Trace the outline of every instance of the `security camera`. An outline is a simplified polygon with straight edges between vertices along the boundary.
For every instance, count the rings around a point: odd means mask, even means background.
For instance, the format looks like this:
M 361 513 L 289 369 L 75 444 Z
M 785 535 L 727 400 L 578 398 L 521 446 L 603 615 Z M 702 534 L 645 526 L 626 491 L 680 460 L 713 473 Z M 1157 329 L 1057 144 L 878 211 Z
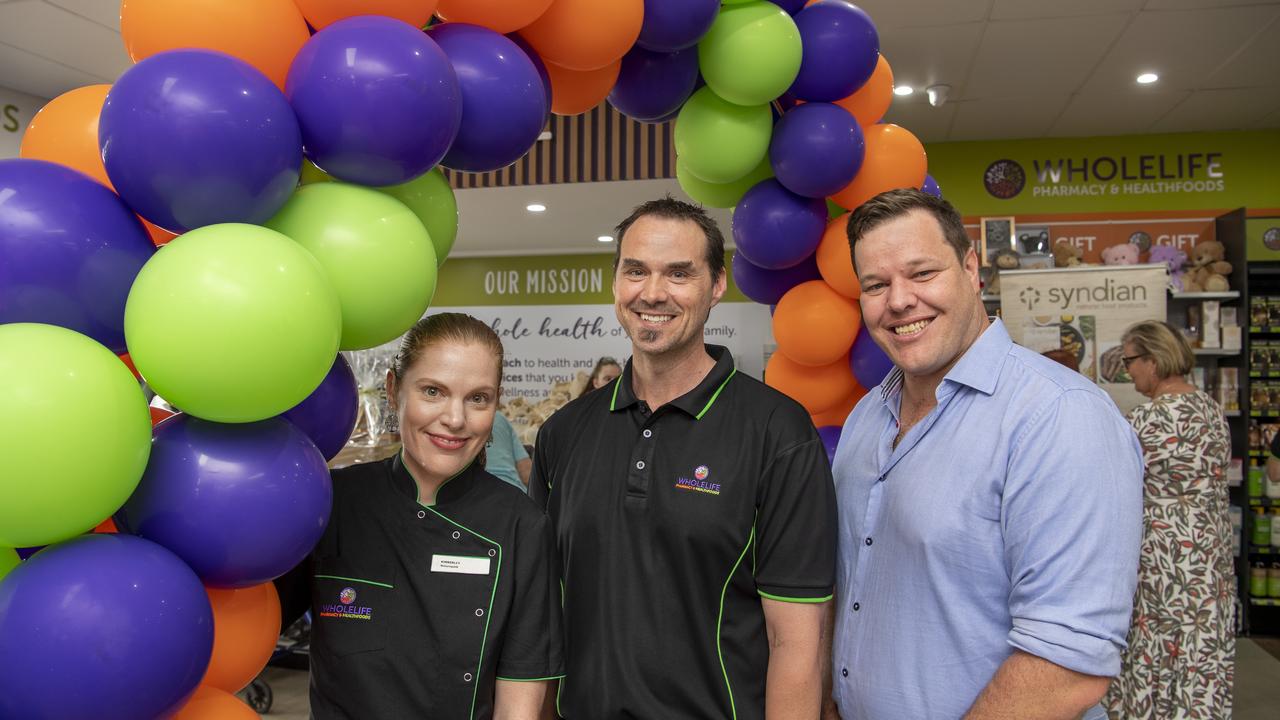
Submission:
M 946 103 L 949 96 L 950 86 L 945 84 L 936 84 L 926 88 L 926 92 L 929 104 L 934 107 L 940 107 Z

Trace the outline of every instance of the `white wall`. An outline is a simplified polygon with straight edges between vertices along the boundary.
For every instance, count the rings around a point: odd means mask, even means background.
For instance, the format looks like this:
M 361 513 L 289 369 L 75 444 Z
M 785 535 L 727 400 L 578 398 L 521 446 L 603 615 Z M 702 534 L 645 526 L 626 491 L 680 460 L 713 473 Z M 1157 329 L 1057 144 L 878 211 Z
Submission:
M 37 97 L 0 87 L 0 159 L 13 158 L 18 157 L 20 144 L 22 136 L 33 117 L 48 101 Z

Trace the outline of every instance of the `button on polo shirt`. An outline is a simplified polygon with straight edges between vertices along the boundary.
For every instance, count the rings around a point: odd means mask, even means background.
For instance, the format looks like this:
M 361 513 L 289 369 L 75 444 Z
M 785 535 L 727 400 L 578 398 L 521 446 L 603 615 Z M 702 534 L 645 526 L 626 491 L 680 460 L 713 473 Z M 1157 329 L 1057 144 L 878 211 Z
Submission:
M 473 465 L 440 486 L 433 506 L 418 502 L 416 484 L 399 457 L 335 471 L 332 519 L 311 558 L 311 604 L 313 615 L 311 710 L 313 718 L 491 718 L 496 679 L 527 680 L 549 679 L 562 674 L 562 640 L 558 575 L 550 524 L 544 513 L 520 490 Z
M 769 653 L 761 598 L 792 602 L 822 602 L 829 599 L 834 581 L 835 535 L 834 491 L 824 448 L 807 414 L 797 403 L 736 370 L 725 347 L 707 346 L 715 366 L 693 391 L 651 411 L 633 394 L 630 362 L 618 380 L 563 407 L 543 425 L 535 450 L 531 495 L 545 503 L 553 521 L 564 574 L 567 676 L 561 683 L 558 711 L 569 720 L 607 720 L 611 718 L 763 718 L 765 682 Z

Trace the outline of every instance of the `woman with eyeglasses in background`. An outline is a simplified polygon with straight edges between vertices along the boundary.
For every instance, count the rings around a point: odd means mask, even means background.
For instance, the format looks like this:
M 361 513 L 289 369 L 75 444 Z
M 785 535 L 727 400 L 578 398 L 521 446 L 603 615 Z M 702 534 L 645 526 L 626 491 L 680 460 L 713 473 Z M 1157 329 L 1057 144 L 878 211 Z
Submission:
M 1234 658 L 1234 614 L 1235 592 L 1226 472 L 1230 457 L 1230 438 L 1221 406 L 1186 380 L 1194 365 L 1194 354 L 1181 332 L 1165 323 L 1152 321 L 1131 326 L 1122 337 L 1124 365 L 1139 392 L 1151 399 L 1127 415 L 1142 444 L 1144 456 L 1144 533 L 1132 620 L 1120 675 L 1112 682 L 1105 704 L 1112 718 L 1138 719 L 1155 718 L 1217 719 L 1231 716 Z

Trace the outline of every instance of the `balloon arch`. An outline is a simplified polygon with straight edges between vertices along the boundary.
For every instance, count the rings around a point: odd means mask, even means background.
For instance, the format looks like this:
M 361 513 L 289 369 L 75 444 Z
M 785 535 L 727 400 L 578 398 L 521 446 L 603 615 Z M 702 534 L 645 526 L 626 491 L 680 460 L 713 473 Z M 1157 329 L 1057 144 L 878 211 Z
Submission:
M 772 306 L 777 349 L 766 368 L 767 382 L 804 404 L 830 445 L 852 406 L 890 367 L 862 326 L 845 230 L 847 211 L 883 190 L 911 186 L 937 193 L 921 143 L 904 128 L 880 122 L 892 99 L 893 78 L 869 16 L 847 0 L 184 0 L 123 0 L 121 34 L 134 64 L 113 84 L 78 88 L 50 101 L 29 124 L 17 159 L 0 161 L 0 513 L 0 655 L 19 659 L 0 676 L 0 717 L 231 718 L 245 708 L 228 697 L 255 677 L 273 651 L 281 613 L 271 581 L 305 557 L 326 524 L 331 493 L 325 462 L 342 449 L 355 418 L 355 380 L 340 353 L 394 340 L 425 313 L 457 230 L 457 203 L 440 169 L 486 173 L 514 163 L 533 147 L 550 114 L 581 114 L 604 101 L 641 123 L 674 120 L 678 182 L 703 205 L 734 208 L 732 273 L 746 296 Z M 135 375 L 184 412 L 156 424 Z

